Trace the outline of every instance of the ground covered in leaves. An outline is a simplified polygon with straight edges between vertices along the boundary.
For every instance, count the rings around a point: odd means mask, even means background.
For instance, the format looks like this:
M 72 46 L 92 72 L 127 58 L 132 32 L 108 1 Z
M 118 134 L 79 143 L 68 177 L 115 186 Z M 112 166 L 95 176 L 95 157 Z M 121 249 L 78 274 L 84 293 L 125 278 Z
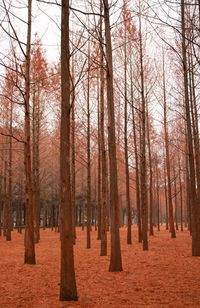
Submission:
M 142 251 L 142 246 L 137 241 L 136 228 L 133 232 L 133 245 L 126 245 L 126 229 L 122 227 L 121 234 L 123 272 L 113 273 L 108 272 L 109 262 L 109 255 L 105 257 L 99 257 L 100 242 L 96 240 L 97 236 L 96 231 L 92 231 L 92 249 L 86 249 L 85 231 L 77 229 L 77 243 L 75 247 L 75 258 L 77 285 L 79 298 L 79 302 L 59 302 L 59 252 L 60 246 L 58 233 L 49 230 L 41 231 L 41 238 L 40 243 L 36 245 L 36 251 L 37 265 L 23 265 L 23 235 L 13 232 L 13 238 L 11 242 L 7 242 L 1 236 L 0 241 L 0 308 L 42 308 L 99 307 L 103 308 L 112 307 L 120 308 L 135 307 L 171 307 L 175 308 L 194 307 L 200 307 L 200 257 L 191 257 L 191 239 L 187 231 L 182 232 L 178 231 L 176 239 L 171 239 L 169 233 L 163 229 L 159 232 L 155 230 L 155 236 L 149 239 L 149 252 Z

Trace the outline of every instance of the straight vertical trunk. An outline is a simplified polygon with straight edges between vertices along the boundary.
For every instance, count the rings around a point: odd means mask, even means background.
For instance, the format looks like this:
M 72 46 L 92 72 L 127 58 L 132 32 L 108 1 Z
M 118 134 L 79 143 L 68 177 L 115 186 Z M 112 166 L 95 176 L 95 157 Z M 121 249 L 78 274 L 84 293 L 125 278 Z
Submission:
M 180 219 L 181 227 L 181 231 L 183 231 L 183 190 L 182 186 L 181 173 L 181 160 L 179 155 L 178 160 L 179 172 L 178 176 L 179 178 L 179 182 L 180 198 Z
M 135 114 L 133 100 L 133 86 L 132 73 L 132 69 L 131 70 L 131 92 L 132 110 L 132 118 L 133 128 L 134 146 L 135 164 L 136 182 L 136 199 L 137 213 L 137 217 L 138 235 L 138 242 L 142 242 L 142 238 L 141 219 L 141 212 L 140 193 L 140 184 L 139 186 L 140 181 L 139 176 L 139 161 L 138 157 L 137 140 L 136 127 L 135 118 Z M 132 68 L 132 64 L 131 67 Z
M 187 75 L 189 80 L 189 89 L 188 93 L 190 102 L 192 129 L 193 136 L 194 152 L 195 167 L 196 177 L 196 182 L 197 188 L 196 188 L 200 195 L 200 155 L 199 134 L 199 130 L 198 115 L 196 97 L 195 85 L 194 74 L 194 67 L 192 41 L 192 37 L 193 25 L 192 25 L 190 30 L 189 39 L 191 40 L 189 43 L 189 50 L 187 54 L 188 62 L 188 69 L 189 71 Z
M 169 228 L 169 216 L 168 211 L 169 213 L 168 206 L 168 196 L 167 187 L 166 172 L 166 163 L 164 163 L 164 179 L 165 195 L 165 204 L 166 220 L 166 230 L 170 229 Z
M 71 140 L 72 144 L 71 149 L 71 163 L 72 161 L 71 168 L 71 175 L 72 179 L 71 181 L 72 201 L 72 215 L 73 235 L 73 242 L 75 245 L 76 239 L 76 223 L 75 219 L 76 215 L 76 169 L 75 150 L 75 89 L 73 89 L 72 97 L 71 99 L 72 117 L 71 115 L 72 120 L 71 127 L 72 127 Z M 72 80 L 74 85 L 74 77 L 75 79 L 74 72 L 74 59 L 72 59 Z
M 40 117 L 39 112 L 40 114 L 39 93 L 39 86 L 36 90 L 36 88 L 34 85 L 33 102 L 33 109 L 32 116 L 33 114 L 32 127 L 32 149 L 33 171 L 33 203 L 34 205 L 33 209 L 34 217 L 34 233 L 35 243 L 38 243 L 40 238 L 40 230 L 39 226 L 40 214 L 40 186 L 39 165 L 39 145 L 40 123 Z
M 9 142 L 9 153 L 8 172 L 8 231 L 6 236 L 6 240 L 11 240 L 11 230 L 13 230 L 12 211 L 12 161 L 13 153 L 12 140 L 13 128 L 12 130 L 13 122 L 13 104 L 14 103 L 10 102 L 10 110 L 9 129 L 10 133 Z
M 90 59 L 90 40 L 89 38 L 88 47 L 88 67 L 87 86 L 87 247 L 88 249 L 91 248 L 91 166 L 90 139 L 90 75 L 89 77 L 90 71 L 90 67 L 89 63 Z
M 156 162 L 156 199 L 157 203 L 156 201 L 157 205 L 157 226 L 159 232 L 160 230 L 160 202 L 159 198 L 160 200 L 159 193 L 159 183 L 158 168 L 158 162 Z
M 100 117 L 100 101 L 99 96 L 100 96 L 99 92 L 100 92 L 99 88 L 101 87 L 101 85 L 99 86 L 99 81 L 98 83 L 98 180 L 97 178 L 98 183 L 98 187 L 97 206 L 97 214 L 98 212 L 97 221 L 97 240 L 101 240 L 101 210 L 102 204 L 101 187 L 102 179 L 101 175 L 102 175 L 101 150 L 101 136 Z M 99 47 L 102 48 L 103 48 L 103 46 Z M 100 28 L 100 32 L 101 34 L 101 30 Z M 102 62 L 101 65 L 103 65 Z
M 3 175 L 3 234 L 6 238 L 7 242 L 11 240 L 11 231 L 9 221 L 9 211 L 10 213 L 9 206 L 8 188 L 8 164 L 6 154 L 4 150 L 3 155 L 5 162 L 4 161 Z
M 168 135 L 167 118 L 167 114 L 166 95 L 166 90 L 165 73 L 164 60 L 164 56 L 163 58 L 163 88 L 164 102 L 163 100 L 164 106 L 163 105 L 164 113 L 164 131 L 165 141 L 166 161 L 167 181 L 168 200 L 169 214 L 169 220 L 171 236 L 172 238 L 176 238 L 176 234 L 174 226 L 174 221 L 173 208 L 172 199 L 171 180 L 170 158 L 169 149 L 169 139 Z
M 188 147 L 188 158 L 189 166 L 190 184 L 189 182 L 190 188 L 190 197 L 191 207 L 192 229 L 192 256 L 200 256 L 200 193 L 197 194 L 196 188 L 195 165 L 195 161 L 193 145 L 192 125 L 191 116 L 191 108 L 189 100 L 188 83 L 188 75 L 187 52 L 186 40 L 185 17 L 185 1 L 181 0 L 181 16 L 182 38 L 182 59 L 183 69 L 184 89 L 185 107 L 186 123 L 186 127 Z
M 174 190 L 175 206 L 175 222 L 176 230 L 178 230 L 178 202 L 177 193 L 178 195 L 177 188 L 177 183 L 176 179 L 175 166 L 173 171 L 174 175 Z
M 107 68 L 107 97 L 108 119 L 108 140 L 109 156 L 110 178 L 110 202 L 111 208 L 110 212 L 111 218 L 111 254 L 109 270 L 110 272 L 122 271 L 122 264 L 120 243 L 119 226 L 119 213 L 118 180 L 117 169 L 116 150 L 115 127 L 114 99 L 113 82 L 113 67 L 112 52 L 111 39 L 110 24 L 109 9 L 108 0 L 103 0 L 104 6 L 105 36 L 106 34 L 106 46 Z
M 141 198 L 142 220 L 142 232 L 143 246 L 143 250 L 148 250 L 148 238 L 147 234 L 148 228 L 148 208 L 147 187 L 147 182 L 146 161 L 146 103 L 145 99 L 144 80 L 144 76 L 143 55 L 143 48 L 142 35 L 141 14 L 139 17 L 139 36 L 140 58 L 140 71 L 141 93 L 141 143 L 140 164 L 140 172 L 141 194 Z
M 75 274 L 74 264 L 73 241 L 72 211 L 71 193 L 70 166 L 70 68 L 69 31 L 69 0 L 62 0 L 61 5 L 61 116 L 60 139 L 60 228 L 61 250 L 61 262 L 60 285 L 60 301 L 77 301 L 77 292 Z
M 149 230 L 149 234 L 150 236 L 154 235 L 153 226 L 153 177 L 152 160 L 151 149 L 150 132 L 149 121 L 148 108 L 147 109 L 147 118 L 148 116 L 147 125 L 147 135 L 148 145 L 149 163 L 149 225 L 150 223 Z M 148 107 L 148 103 L 147 106 Z
M 126 21 L 125 17 L 126 5 L 126 1 L 124 1 L 124 151 L 125 165 L 126 185 L 126 204 L 127 224 L 127 244 L 132 244 L 131 226 L 132 224 L 131 211 L 130 190 L 130 183 L 129 170 L 128 149 L 128 138 L 127 134 L 128 126 L 128 114 L 127 87 L 127 48 Z
M 185 190 L 185 194 L 186 204 L 185 203 L 186 213 L 188 214 L 186 214 L 188 225 L 188 229 L 190 232 L 191 233 L 192 220 L 191 217 L 191 206 L 190 189 L 190 179 L 189 168 L 189 164 L 188 159 L 189 161 L 188 150 L 187 134 L 185 131 L 186 136 L 185 141 L 186 141 L 185 150 L 185 186 L 186 186 Z
M 102 256 L 106 256 L 107 254 L 107 228 L 106 224 L 107 210 L 107 164 L 106 153 L 105 144 L 104 123 L 104 108 L 105 110 L 104 103 L 104 91 L 105 87 L 104 74 L 104 65 L 103 44 L 102 27 L 102 23 L 103 21 L 101 16 L 100 23 L 100 34 L 101 52 L 100 59 L 101 63 L 100 74 L 100 136 L 101 164 L 102 168 L 101 173 L 101 251 L 100 255 Z M 103 11 L 102 2 L 101 3 L 101 12 Z
M 25 187 L 26 209 L 26 216 L 25 239 L 25 247 L 24 264 L 36 264 L 35 257 L 35 251 L 34 234 L 33 211 L 33 191 L 32 174 L 31 151 L 31 142 L 30 137 L 31 133 L 30 124 L 30 62 L 31 40 L 31 29 L 32 23 L 31 19 L 32 11 L 32 0 L 28 0 L 28 22 L 27 45 L 26 50 L 25 85 L 25 140 L 24 149 L 25 171 Z
M 107 255 L 107 228 L 106 224 L 107 208 L 107 179 L 106 181 L 107 173 L 107 168 L 106 163 L 107 165 L 106 152 L 105 146 L 104 125 L 104 70 L 102 66 L 101 71 L 101 91 L 100 95 L 101 105 L 100 110 L 101 110 L 100 114 L 101 118 L 100 120 L 101 126 L 101 150 L 102 170 L 102 174 L 101 176 L 102 180 L 101 185 L 102 189 L 101 208 L 101 256 L 103 256 Z

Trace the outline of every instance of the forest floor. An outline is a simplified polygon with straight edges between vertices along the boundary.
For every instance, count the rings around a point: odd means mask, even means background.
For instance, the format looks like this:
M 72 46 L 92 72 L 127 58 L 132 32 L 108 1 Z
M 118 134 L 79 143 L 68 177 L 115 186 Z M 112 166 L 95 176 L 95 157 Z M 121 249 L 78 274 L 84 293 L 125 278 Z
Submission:
M 108 272 L 109 262 L 109 255 L 105 257 L 99 257 L 100 242 L 96 240 L 97 235 L 96 231 L 92 231 L 92 249 L 86 249 L 85 231 L 77 229 L 77 243 L 75 247 L 75 259 L 77 286 L 79 298 L 79 302 L 59 302 L 59 267 L 60 263 L 59 254 L 60 247 L 59 234 L 49 230 L 41 231 L 41 238 L 40 243 L 36 245 L 36 251 L 37 265 L 23 265 L 23 256 L 24 252 L 23 241 L 23 235 L 13 232 L 13 238 L 11 242 L 7 242 L 1 236 L 0 241 L 0 308 L 59 308 L 82 307 L 86 308 L 95 307 L 103 308 L 114 307 L 118 308 L 139 307 L 171 307 L 175 308 L 194 307 L 200 307 L 200 257 L 191 257 L 191 239 L 187 231 L 177 231 L 177 239 L 171 239 L 169 232 L 163 229 L 159 232 L 155 230 L 155 236 L 149 238 L 149 251 L 142 251 L 142 246 L 136 241 L 137 233 L 135 228 L 133 232 L 133 245 L 126 245 L 126 228 L 121 228 L 121 243 L 123 267 L 123 271 L 118 273 Z

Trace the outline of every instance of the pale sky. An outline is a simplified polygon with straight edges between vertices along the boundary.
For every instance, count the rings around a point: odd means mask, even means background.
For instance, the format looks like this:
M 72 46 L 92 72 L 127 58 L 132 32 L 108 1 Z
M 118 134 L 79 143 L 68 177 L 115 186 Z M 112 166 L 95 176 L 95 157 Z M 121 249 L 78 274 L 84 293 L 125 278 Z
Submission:
M 59 60 L 60 48 L 60 9 L 61 8 L 54 5 L 40 4 L 39 5 L 35 2 L 34 1 L 33 12 L 33 26 L 32 30 L 33 38 L 36 31 L 42 40 L 42 43 L 46 51 L 47 57 L 49 61 L 57 61 Z
M 47 59 L 51 62 L 58 61 L 59 59 L 60 32 L 59 28 L 60 18 L 60 7 L 55 6 L 57 5 L 38 4 L 36 0 L 33 0 L 32 29 L 32 43 L 34 39 L 34 35 L 37 31 L 39 38 L 43 39 L 42 40 L 42 44 L 46 51 Z M 22 20 L 27 20 L 27 9 L 25 5 L 24 8 L 17 9 L 17 8 L 12 9 L 13 14 L 17 15 L 21 20 L 17 19 L 17 18 L 11 15 L 12 23 L 20 40 L 26 44 L 27 26 Z M 0 27 L 0 58 L 9 53 L 9 39 L 7 34 Z M 1 23 L 3 19 L 4 21 L 2 24 L 5 29 L 8 30 L 8 25 L 5 21 L 5 14 L 1 8 L 0 15 Z M 13 2 L 17 3 L 17 1 L 10 1 L 13 5 Z M 25 3 L 28 1 L 24 1 Z

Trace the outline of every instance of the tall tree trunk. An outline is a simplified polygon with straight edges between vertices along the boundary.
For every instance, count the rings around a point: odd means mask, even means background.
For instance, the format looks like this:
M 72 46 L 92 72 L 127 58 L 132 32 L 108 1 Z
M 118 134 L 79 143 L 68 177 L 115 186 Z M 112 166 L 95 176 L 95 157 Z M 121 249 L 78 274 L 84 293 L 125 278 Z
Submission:
M 100 109 L 100 116 L 101 136 L 101 155 L 102 169 L 101 180 L 102 178 L 101 185 L 102 192 L 101 203 L 101 256 L 103 256 L 107 255 L 107 228 L 106 224 L 107 210 L 107 178 L 106 180 L 107 174 L 107 168 L 106 163 L 107 165 L 106 152 L 105 146 L 104 125 L 104 70 L 102 66 L 101 69 L 101 87 L 100 98 L 101 102 Z
M 131 66 L 131 93 L 132 111 L 132 116 L 133 130 L 134 146 L 135 164 L 136 183 L 136 199 L 137 213 L 137 217 L 138 235 L 138 242 L 142 242 L 142 237 L 141 218 L 141 212 L 140 193 L 140 188 L 139 169 L 139 162 L 138 155 L 137 140 L 136 127 L 135 112 L 134 108 L 135 108 L 133 101 L 134 100 L 133 93 L 133 82 L 132 69 L 132 65 Z M 132 59 L 131 58 L 131 63 L 132 63 Z
M 100 21 L 100 34 L 101 52 L 100 59 L 101 63 L 100 72 L 100 135 L 101 165 L 102 169 L 101 170 L 101 251 L 100 255 L 102 256 L 106 256 L 107 254 L 107 228 L 106 224 L 107 210 L 107 165 L 106 152 L 105 143 L 104 124 L 105 120 L 104 119 L 104 111 L 105 107 L 104 100 L 104 94 L 105 84 L 104 77 L 105 79 L 104 68 L 104 61 L 103 46 L 102 25 L 103 21 L 101 16 Z M 103 10 L 102 4 L 102 0 L 101 2 L 101 14 Z
M 156 161 L 156 167 L 155 165 L 156 169 L 156 195 L 157 211 L 157 226 L 159 232 L 160 230 L 160 203 L 159 188 L 159 181 L 158 166 L 158 161 Z
M 99 78 L 98 81 L 98 174 L 97 185 L 98 189 L 97 204 L 97 214 L 98 212 L 97 221 L 97 240 L 101 240 L 101 216 L 102 198 L 101 194 L 102 172 L 102 166 L 101 159 L 102 161 L 101 150 L 101 136 L 100 117 L 100 94 L 101 96 L 100 91 L 101 84 L 99 82 Z M 101 30 L 100 28 L 100 32 L 101 34 Z M 103 48 L 102 46 L 99 48 Z M 101 64 L 102 66 L 102 63 Z
M 40 238 L 40 230 L 39 226 L 40 214 L 40 185 L 39 164 L 39 147 L 40 125 L 40 109 L 39 86 L 36 88 L 34 85 L 33 102 L 33 108 L 32 117 L 33 115 L 32 124 L 32 149 L 33 171 L 33 201 L 34 207 L 33 205 L 34 223 L 34 233 L 35 243 L 38 243 Z
M 71 140 L 72 144 L 71 149 L 71 159 L 72 163 L 71 168 L 71 174 L 72 178 L 71 182 L 72 190 L 72 216 L 73 234 L 73 242 L 75 245 L 76 239 L 76 223 L 75 219 L 76 215 L 76 174 L 75 170 L 76 170 L 75 151 L 75 89 L 73 90 L 72 101 L 72 126 L 71 124 L 72 129 Z M 72 71 L 73 69 L 73 61 L 72 63 Z M 74 74 L 72 72 L 72 79 Z
M 168 205 L 168 197 L 167 186 L 166 171 L 166 161 L 165 163 L 166 159 L 164 162 L 164 183 L 165 199 L 165 210 L 166 216 L 165 214 L 166 218 L 166 230 L 170 229 L 169 228 L 169 216 L 168 212 L 169 214 Z
M 190 183 L 189 182 L 190 188 L 190 198 L 191 206 L 192 228 L 192 256 L 200 256 L 200 199 L 199 192 L 197 193 L 196 189 L 195 166 L 195 160 L 194 156 L 193 143 L 191 115 L 191 108 L 189 100 L 188 83 L 188 76 L 187 71 L 188 73 L 187 56 L 186 36 L 185 21 L 185 1 L 181 0 L 181 17 L 182 39 L 182 60 L 183 68 L 184 90 L 185 105 L 186 127 L 188 147 L 188 152 Z
M 62 0 L 61 5 L 61 117 L 60 140 L 60 228 L 61 250 L 60 297 L 61 302 L 62 301 L 78 300 L 77 293 L 74 264 L 73 241 L 72 211 L 71 193 L 70 166 L 70 61 L 69 38 L 69 0 Z
M 73 244 L 77 243 L 76 242 L 76 210 L 77 212 L 76 203 L 76 157 L 76 153 L 75 134 L 75 95 L 76 95 L 74 83 L 75 83 L 74 61 L 74 57 L 72 57 L 72 85 L 73 89 L 71 97 L 71 110 L 72 108 L 71 115 L 71 121 L 72 119 L 71 126 L 71 131 L 72 129 L 71 136 L 71 182 L 72 202 L 72 216 L 73 234 Z
M 173 169 L 174 179 L 174 190 L 175 206 L 175 222 L 176 230 L 178 230 L 178 201 L 177 194 L 178 196 L 177 187 L 177 182 L 176 178 L 175 165 Z
M 148 208 L 147 187 L 147 182 L 146 161 L 146 103 L 145 98 L 144 79 L 144 75 L 143 54 L 142 29 L 141 18 L 141 14 L 140 13 L 139 20 L 139 38 L 140 60 L 140 72 L 141 94 L 141 143 L 140 164 L 140 172 L 141 194 L 141 198 L 142 220 L 142 232 L 143 246 L 143 250 L 148 250 L 148 237 L 147 233 L 148 229 Z
M 178 178 L 179 176 L 179 181 L 180 197 L 180 219 L 181 227 L 181 231 L 183 231 L 183 189 L 182 185 L 181 172 L 181 159 L 179 154 L 178 161 L 179 171 Z
M 127 88 L 127 44 L 126 23 L 126 19 L 125 15 L 126 11 L 126 1 L 124 0 L 124 9 L 123 7 L 124 13 L 124 18 L 123 23 L 124 21 L 124 150 L 125 166 L 126 186 L 126 201 L 127 231 L 127 244 L 132 244 L 131 226 L 132 224 L 131 210 L 130 191 L 130 181 L 129 170 L 128 149 L 128 132 L 127 134 L 128 126 L 128 109 Z
M 188 61 L 188 71 L 189 71 L 187 75 L 189 80 L 189 89 L 188 93 L 190 101 L 191 111 L 192 132 L 193 134 L 194 154 L 196 176 L 196 178 L 197 192 L 198 190 L 200 194 L 200 153 L 199 134 L 199 130 L 198 115 L 196 97 L 195 85 L 194 74 L 194 65 L 193 56 L 192 39 L 193 23 L 190 28 L 189 35 L 189 46 L 187 55 Z
M 6 154 L 4 150 L 3 153 L 4 160 L 3 173 L 3 234 L 6 238 L 6 240 L 10 241 L 9 237 L 10 239 L 9 232 L 10 234 L 9 219 L 9 210 L 8 193 L 8 164 Z
M 167 113 L 166 94 L 166 86 L 165 75 L 165 71 L 164 56 L 163 59 L 163 91 L 164 99 L 163 97 L 164 121 L 164 131 L 165 141 L 166 161 L 167 181 L 168 200 L 169 214 L 169 220 L 171 236 L 172 238 L 176 238 L 176 234 L 174 226 L 174 221 L 173 208 L 172 199 L 171 180 L 170 158 L 169 147 L 169 140 L 167 122 Z
M 105 36 L 106 34 L 106 46 L 107 68 L 107 97 L 108 119 L 108 140 L 109 156 L 110 178 L 110 202 L 111 208 L 110 212 L 111 218 L 111 254 L 109 270 L 110 272 L 122 271 L 122 263 L 120 243 L 119 224 L 119 207 L 118 184 L 117 168 L 116 151 L 115 126 L 114 100 L 113 77 L 113 65 L 112 54 L 111 37 L 110 24 L 109 9 L 108 0 L 103 0 L 104 6 Z
M 31 34 L 32 22 L 31 18 L 32 14 L 32 0 L 28 0 L 28 27 L 27 38 L 25 70 L 25 142 L 24 146 L 25 174 L 25 184 L 26 206 L 26 216 L 25 239 L 25 247 L 24 264 L 36 264 L 35 257 L 35 251 L 34 234 L 33 211 L 33 191 L 32 174 L 31 151 L 31 142 L 30 137 L 31 133 L 30 122 L 30 62 L 31 40 Z
M 10 134 L 9 141 L 9 152 L 8 171 L 8 227 L 6 236 L 6 240 L 10 241 L 11 239 L 11 230 L 13 229 L 12 214 L 12 185 L 12 169 L 13 151 L 12 140 L 13 128 L 12 130 L 13 122 L 13 104 L 14 103 L 10 102 L 10 110 L 9 129 Z
M 147 136 L 148 146 L 149 170 L 149 225 L 150 223 L 149 230 L 149 234 L 150 236 L 154 235 L 153 226 L 153 176 L 152 161 L 151 148 L 150 131 L 149 120 L 148 107 L 148 103 L 147 105 Z
M 90 39 L 89 37 L 88 44 L 88 67 L 87 86 L 87 247 L 88 249 L 91 248 L 91 162 L 90 143 Z
M 186 212 L 188 214 L 186 214 L 188 225 L 188 229 L 190 232 L 191 235 L 191 227 L 192 223 L 191 214 L 191 206 L 190 189 L 190 182 L 189 165 L 188 147 L 187 135 L 186 131 L 186 127 L 185 129 L 185 136 L 186 134 L 185 143 L 185 185 L 186 187 L 185 192 L 186 206 L 185 204 Z

